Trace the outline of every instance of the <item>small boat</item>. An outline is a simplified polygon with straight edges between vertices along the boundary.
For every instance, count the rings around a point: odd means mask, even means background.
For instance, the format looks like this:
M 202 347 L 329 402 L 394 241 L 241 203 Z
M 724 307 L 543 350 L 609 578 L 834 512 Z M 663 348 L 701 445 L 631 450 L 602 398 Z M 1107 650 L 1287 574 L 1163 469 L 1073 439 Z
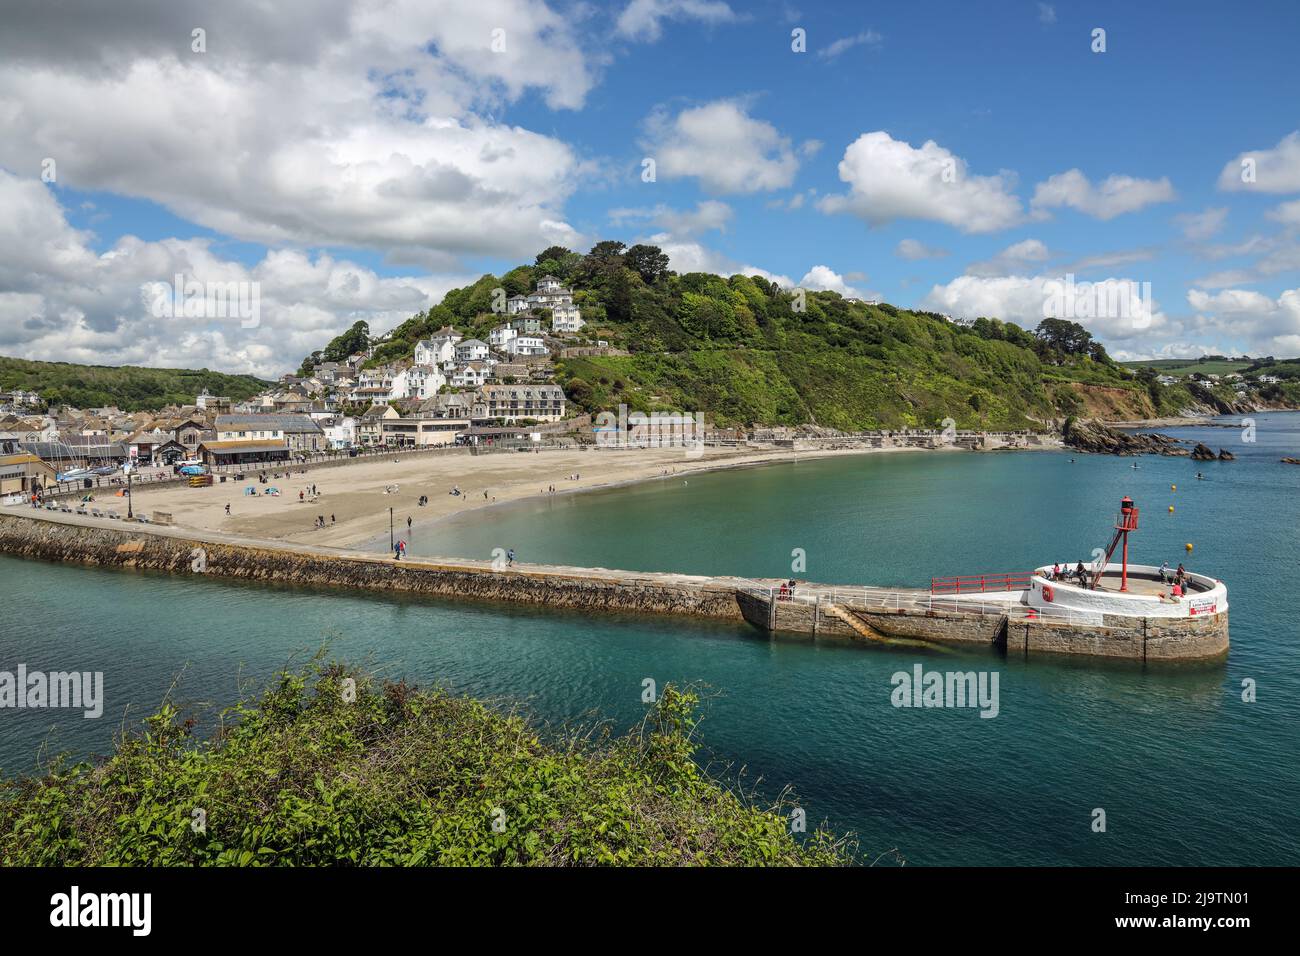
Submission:
M 72 468 L 65 472 L 58 473 L 56 476 L 56 481 L 63 481 L 74 480 L 92 475 L 91 470 L 84 468 Z

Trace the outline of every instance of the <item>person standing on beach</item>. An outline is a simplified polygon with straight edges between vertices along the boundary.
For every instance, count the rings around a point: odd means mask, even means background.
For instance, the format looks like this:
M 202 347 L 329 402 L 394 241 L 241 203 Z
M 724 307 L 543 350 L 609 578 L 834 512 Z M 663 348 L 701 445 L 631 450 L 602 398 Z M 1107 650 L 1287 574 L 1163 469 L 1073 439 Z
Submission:
M 408 516 L 406 520 L 407 520 L 408 531 L 411 529 L 412 525 L 412 517 Z
M 510 548 L 507 553 L 508 562 L 508 566 L 512 566 L 515 559 L 515 552 L 513 548 Z

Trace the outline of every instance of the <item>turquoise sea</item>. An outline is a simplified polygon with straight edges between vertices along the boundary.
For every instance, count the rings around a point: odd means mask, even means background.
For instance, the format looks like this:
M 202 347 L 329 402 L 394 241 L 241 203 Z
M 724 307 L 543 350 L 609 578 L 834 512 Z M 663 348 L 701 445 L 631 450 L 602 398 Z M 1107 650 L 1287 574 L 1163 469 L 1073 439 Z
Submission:
M 1189 566 L 1228 581 L 1233 649 L 1225 662 L 1151 666 L 1090 661 L 1006 659 L 995 652 L 950 652 L 765 636 L 747 627 L 309 590 L 0 559 L 0 669 L 102 670 L 108 706 L 98 721 L 58 711 L 0 711 L 0 771 L 30 771 L 49 752 L 103 753 L 120 727 L 146 713 L 179 677 L 175 697 L 191 703 L 230 701 L 242 680 L 259 680 L 329 641 L 334 653 L 415 680 L 487 697 L 520 700 L 539 721 L 606 720 L 621 730 L 640 718 L 642 679 L 702 683 L 711 688 L 699 733 L 710 767 L 768 796 L 790 785 L 812 820 L 857 833 L 869 857 L 894 848 L 912 864 L 1300 864 L 1300 636 L 1293 594 L 1300 555 L 1300 467 L 1277 462 L 1300 453 L 1300 414 L 1257 414 L 1253 435 L 1235 428 L 1166 431 L 1236 453 L 1237 461 L 1201 463 L 1175 458 L 1126 459 L 1063 453 L 903 453 L 815 460 L 713 473 L 524 503 L 414 529 L 411 552 L 489 557 L 494 547 L 514 548 L 521 560 L 654 570 L 791 576 L 792 551 L 806 555 L 802 578 L 827 582 L 926 585 L 932 575 L 1025 569 L 1044 562 L 1084 559 L 1105 540 L 1119 497 L 1130 494 L 1143 510 L 1132 558 L 1143 563 L 1178 562 L 1193 543 Z M 919 663 L 927 669 L 997 671 L 1001 705 L 996 719 L 981 719 L 977 710 L 895 709 L 890 677 Z M 1106 810 L 1106 833 L 1091 828 L 1095 808 Z M 1247 679 L 1258 688 L 1255 702 L 1241 700 Z

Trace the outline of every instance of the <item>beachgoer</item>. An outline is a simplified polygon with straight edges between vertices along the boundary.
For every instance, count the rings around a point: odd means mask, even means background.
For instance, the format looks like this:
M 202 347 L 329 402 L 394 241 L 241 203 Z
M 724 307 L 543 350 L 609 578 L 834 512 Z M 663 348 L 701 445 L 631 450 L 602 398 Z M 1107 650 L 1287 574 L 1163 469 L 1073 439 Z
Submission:
M 228 517 L 231 513 L 231 507 L 228 502 L 225 506 L 225 513 Z
M 303 490 L 300 489 L 299 495 L 301 503 L 304 500 L 305 496 Z
M 1078 562 L 1075 570 L 1075 574 L 1078 582 L 1082 586 L 1085 582 L 1085 570 L 1082 561 Z
M 1164 561 L 1160 567 L 1159 571 L 1162 583 L 1166 584 L 1170 583 L 1170 569 L 1167 561 Z
M 515 552 L 513 548 L 510 548 L 507 553 L 508 562 L 508 566 L 512 566 L 515 558 Z
M 335 523 L 335 515 L 331 513 L 330 519 L 330 523 L 333 524 Z
M 408 530 L 410 530 L 412 526 L 412 517 L 408 516 L 407 519 Z

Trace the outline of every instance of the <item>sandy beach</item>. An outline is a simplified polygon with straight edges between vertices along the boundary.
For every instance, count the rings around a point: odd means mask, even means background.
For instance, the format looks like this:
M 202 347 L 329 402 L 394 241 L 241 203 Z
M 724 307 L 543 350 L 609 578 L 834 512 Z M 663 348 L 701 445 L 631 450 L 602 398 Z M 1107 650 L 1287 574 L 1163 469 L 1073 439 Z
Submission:
M 296 471 L 287 478 L 283 467 L 266 466 L 267 484 L 258 483 L 256 470 L 250 469 L 245 482 L 225 481 L 203 489 L 179 485 L 136 488 L 134 508 L 137 512 L 169 511 L 176 526 L 226 533 L 347 548 L 387 535 L 391 506 L 394 528 L 405 529 L 408 517 L 415 524 L 538 495 L 571 493 L 661 477 L 666 470 L 678 476 L 703 471 L 784 461 L 874 453 L 922 452 L 916 449 L 874 448 L 813 452 L 782 449 L 708 448 L 698 457 L 689 457 L 679 448 L 658 449 L 569 449 L 485 454 L 423 455 L 362 460 L 335 467 Z M 282 492 L 279 497 L 261 494 L 272 485 Z M 323 530 L 314 527 L 318 514 L 327 522 Z M 314 484 L 319 497 L 312 501 L 310 487 Z M 418 502 L 422 495 L 429 499 L 422 507 Z M 243 493 L 251 486 L 258 495 Z M 460 496 L 449 493 L 458 486 Z

